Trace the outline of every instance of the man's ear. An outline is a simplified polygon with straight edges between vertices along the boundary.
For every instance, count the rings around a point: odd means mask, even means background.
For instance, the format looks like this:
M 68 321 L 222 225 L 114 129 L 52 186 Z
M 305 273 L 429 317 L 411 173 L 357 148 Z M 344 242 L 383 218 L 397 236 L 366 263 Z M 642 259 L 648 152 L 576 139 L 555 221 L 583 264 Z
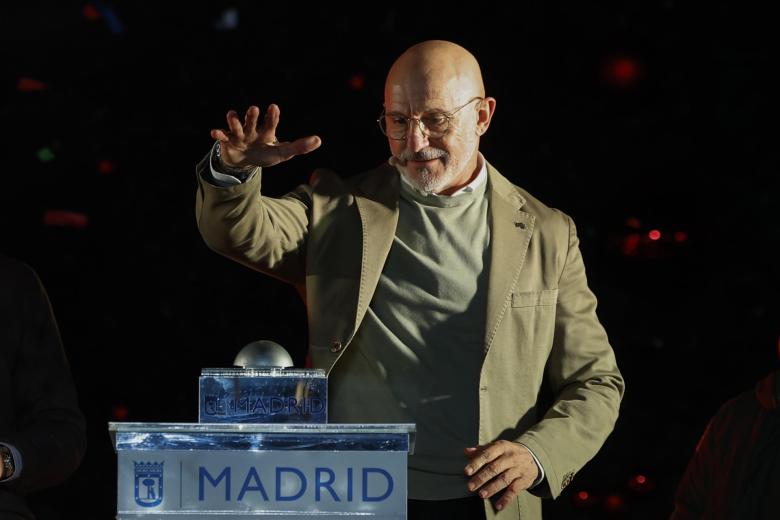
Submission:
M 479 103 L 477 110 L 477 118 L 476 133 L 481 136 L 486 132 L 489 126 L 496 107 L 496 99 L 491 97 L 487 97 Z

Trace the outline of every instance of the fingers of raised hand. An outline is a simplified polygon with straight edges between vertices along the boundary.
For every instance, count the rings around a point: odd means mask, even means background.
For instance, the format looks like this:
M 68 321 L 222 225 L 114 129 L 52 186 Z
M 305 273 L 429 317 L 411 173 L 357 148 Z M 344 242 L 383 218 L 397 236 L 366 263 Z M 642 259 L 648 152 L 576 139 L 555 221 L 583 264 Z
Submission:
M 316 149 L 321 145 L 321 139 L 317 136 L 310 136 L 302 138 L 293 141 L 290 145 L 291 149 L 294 155 L 300 155 L 308 153 Z
M 278 106 L 274 104 L 270 104 L 267 109 L 261 125 L 258 129 L 258 136 L 261 142 L 266 143 L 272 143 L 276 141 L 276 129 L 278 125 L 280 114 L 280 110 Z
M 275 165 L 296 156 L 308 153 L 318 148 L 321 144 L 320 138 L 316 136 L 310 136 L 290 142 L 279 142 L 276 138 L 276 129 L 279 121 L 280 111 L 278 105 L 270 104 L 262 120 L 258 125 L 261 113 L 259 107 L 252 105 L 246 111 L 243 122 L 240 121 L 237 112 L 231 109 L 226 116 L 228 129 L 211 129 L 211 136 L 220 142 L 222 157 L 226 164 L 239 165 L 244 163 L 266 167 Z
M 279 162 L 285 161 L 295 156 L 308 153 L 316 149 L 321 145 L 321 139 L 317 136 L 308 136 L 310 137 L 301 138 L 291 142 L 286 142 L 275 144 L 273 145 L 279 157 Z
M 216 140 L 218 140 L 222 142 L 228 142 L 229 138 L 225 131 L 221 129 L 212 129 L 210 133 L 211 137 Z
M 260 112 L 259 107 L 252 105 L 247 109 L 244 120 L 244 124 L 243 128 L 244 134 L 249 141 L 254 140 L 257 135 L 257 124 Z
M 230 138 L 231 137 L 243 141 L 245 137 L 242 125 L 239 119 L 237 113 L 233 110 L 229 110 L 226 116 L 227 124 L 231 134 Z

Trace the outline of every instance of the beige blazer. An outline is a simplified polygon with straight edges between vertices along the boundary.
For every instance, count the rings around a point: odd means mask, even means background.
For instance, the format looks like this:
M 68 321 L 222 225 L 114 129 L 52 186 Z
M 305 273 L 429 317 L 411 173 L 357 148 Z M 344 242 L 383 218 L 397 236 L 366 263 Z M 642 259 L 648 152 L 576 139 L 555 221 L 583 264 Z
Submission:
M 549 208 L 513 184 L 488 163 L 488 187 L 491 246 L 486 334 L 479 392 L 479 444 L 501 439 L 520 441 L 535 453 L 545 471 L 546 481 L 531 492 L 522 492 L 514 505 L 497 514 L 486 500 L 487 518 L 541 519 L 541 500 L 535 495 L 557 497 L 577 472 L 598 451 L 613 428 L 625 386 L 605 332 L 596 315 L 596 298 L 588 288 L 574 223 L 565 213 Z M 243 184 L 222 188 L 203 180 L 209 168 L 208 156 L 197 165 L 196 217 L 199 230 L 209 247 L 234 260 L 296 286 L 306 301 L 311 352 L 314 366 L 330 372 L 352 340 L 371 301 L 398 222 L 399 175 L 389 163 L 344 181 L 331 172 L 317 170 L 310 183 L 280 198 L 262 197 L 260 168 Z M 545 373 L 555 399 L 548 410 L 539 409 L 540 390 Z

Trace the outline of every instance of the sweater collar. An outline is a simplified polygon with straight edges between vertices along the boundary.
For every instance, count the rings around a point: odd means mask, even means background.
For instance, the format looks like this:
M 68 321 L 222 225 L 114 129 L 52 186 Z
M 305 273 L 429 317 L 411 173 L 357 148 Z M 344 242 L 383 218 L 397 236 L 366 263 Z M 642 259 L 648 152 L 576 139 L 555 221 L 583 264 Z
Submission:
M 415 187 L 403 176 L 399 169 L 399 176 L 402 182 L 403 187 L 409 189 L 425 198 L 433 197 L 438 198 L 451 198 L 456 197 L 465 193 L 474 193 L 482 185 L 487 181 L 487 164 L 484 158 L 480 152 L 478 152 L 478 158 L 479 172 L 470 182 L 450 195 L 443 195 L 421 192 Z

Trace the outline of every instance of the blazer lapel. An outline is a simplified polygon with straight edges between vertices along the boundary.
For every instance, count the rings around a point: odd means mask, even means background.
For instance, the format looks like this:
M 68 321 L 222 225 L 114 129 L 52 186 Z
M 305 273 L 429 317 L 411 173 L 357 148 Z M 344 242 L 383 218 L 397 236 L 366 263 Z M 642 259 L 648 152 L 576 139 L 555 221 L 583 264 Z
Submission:
M 535 217 L 521 210 L 526 201 L 510 182 L 488 163 L 491 248 L 488 282 L 488 294 L 485 345 L 485 353 L 489 350 L 501 320 L 511 300 L 511 294 L 520 273 L 533 232 Z M 353 335 L 362 321 L 374 293 L 385 262 L 392 245 L 398 221 L 399 178 L 396 169 L 388 164 L 383 167 L 382 175 L 372 175 L 356 187 L 355 198 L 362 225 L 362 256 L 358 302 Z
M 511 183 L 488 163 L 490 223 L 491 231 L 490 245 L 491 249 L 488 282 L 485 353 L 489 350 L 498 327 L 511 299 L 511 294 L 518 279 L 533 232 L 535 217 L 521 209 L 525 203 L 524 199 Z
M 399 214 L 398 204 L 399 194 L 399 180 L 397 170 L 388 164 L 383 167 L 382 175 L 370 176 L 356 188 L 355 198 L 362 225 L 362 256 L 359 291 L 355 327 L 355 332 L 363 318 L 372 298 L 395 235 Z

